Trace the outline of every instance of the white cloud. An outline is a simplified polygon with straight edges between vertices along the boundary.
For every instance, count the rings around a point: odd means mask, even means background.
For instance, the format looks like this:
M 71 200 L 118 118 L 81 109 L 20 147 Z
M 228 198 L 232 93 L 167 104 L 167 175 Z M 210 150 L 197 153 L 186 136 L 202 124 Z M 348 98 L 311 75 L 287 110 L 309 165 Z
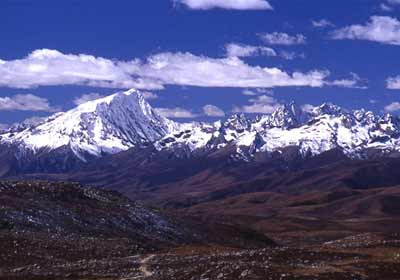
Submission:
M 272 95 L 273 93 L 273 91 L 269 89 L 261 88 L 256 88 L 255 90 L 247 89 L 243 90 L 242 93 L 243 95 L 250 96 L 256 96 L 263 93 Z
M 312 112 L 315 107 L 314 105 L 308 104 L 304 104 L 301 106 L 301 110 L 304 112 Z
M 190 111 L 186 109 L 179 107 L 175 107 L 177 108 L 156 108 L 155 110 L 161 115 L 167 118 L 193 118 L 197 117 L 197 115 Z
M 271 95 L 274 93 L 273 90 L 265 88 L 256 88 L 256 90 L 255 88 L 256 92 L 261 93 L 263 93 Z
M 98 87 L 153 89 L 161 89 L 168 85 L 207 87 L 269 88 L 294 86 L 301 87 L 321 87 L 327 84 L 326 79 L 330 71 L 313 70 L 305 73 L 301 72 L 290 73 L 275 67 L 263 67 L 255 65 L 249 65 L 238 57 L 214 58 L 203 56 L 197 56 L 190 53 L 161 53 L 151 56 L 144 61 L 137 59 L 129 61 L 120 61 L 80 54 L 81 55 L 66 54 L 53 50 L 36 50 L 23 59 L 0 62 L 0 87 L 29 88 L 40 86 L 71 85 L 82 85 Z
M 336 80 L 329 82 L 326 83 L 327 85 L 332 86 L 348 88 L 361 89 L 367 89 L 368 87 L 364 85 L 365 81 L 364 81 L 360 78 L 358 74 L 354 73 L 350 73 L 351 77 L 351 78 L 346 79 L 342 79 Z
M 392 6 L 400 5 L 400 0 L 387 0 L 386 3 L 381 3 L 380 7 L 382 11 L 386 12 L 390 12 L 393 11 L 394 7 Z
M 335 25 L 331 22 L 325 19 L 320 19 L 322 20 L 312 20 L 311 22 L 313 26 L 313 27 L 320 28 L 334 27 Z
M 275 32 L 273 33 L 259 34 L 259 36 L 266 44 L 275 45 L 293 45 L 306 44 L 306 38 L 303 34 L 290 35 L 286 33 L 283 33 Z
M 254 96 L 258 95 L 258 92 L 248 89 L 246 89 L 242 91 L 242 94 L 248 96 Z
M 4 86 L 18 88 L 30 88 L 40 86 L 67 85 L 83 85 L 99 87 L 124 88 L 150 88 L 161 89 L 162 85 L 153 81 L 146 80 L 138 76 L 131 75 L 129 72 L 137 68 L 139 61 L 135 60 L 127 62 L 121 62 L 83 54 L 78 55 L 64 54 L 56 50 L 42 49 L 33 51 L 26 58 L 9 61 L 1 61 L 0 66 L 0 86 Z
M 386 88 L 389 89 L 400 89 L 400 74 L 399 76 L 393 77 L 389 77 L 386 81 Z
M 395 112 L 400 111 L 400 102 L 394 102 L 384 107 L 385 112 L 391 113 Z
M 89 101 L 95 100 L 100 98 L 104 97 L 104 96 L 98 93 L 87 93 L 89 94 L 84 94 L 80 96 L 75 98 L 73 101 L 74 104 L 76 105 L 80 105 Z
M 270 96 L 266 95 L 262 95 L 255 98 L 249 99 L 250 105 L 236 106 L 233 108 L 233 112 L 240 113 L 238 112 L 249 113 L 262 113 L 264 114 L 273 113 L 280 105 L 276 99 Z
M 225 112 L 221 109 L 218 107 L 214 105 L 208 104 L 203 107 L 203 113 L 207 116 L 217 117 L 221 117 L 225 116 Z
M 380 7 L 382 11 L 388 12 L 393 10 L 393 8 L 388 5 L 384 3 L 381 3 Z
M 18 111 L 16 110 L 25 111 L 47 111 L 51 112 L 56 109 L 51 107 L 47 99 L 43 98 L 30 94 L 19 94 L 9 97 L 0 97 L 0 110 L 13 111 Z
M 188 8 L 193 9 L 205 10 L 217 8 L 225 9 L 240 10 L 272 10 L 272 6 L 270 5 L 268 1 L 264 0 L 172 0 L 176 4 L 185 4 Z
M 339 40 L 343 39 L 358 40 L 365 40 L 378 42 L 383 44 L 400 45 L 400 22 L 395 18 L 390 17 L 386 16 L 371 16 L 370 21 L 363 25 L 353 25 L 343 28 L 337 30 L 332 33 L 332 38 Z
M 153 99 L 157 99 L 158 97 L 158 95 L 152 92 L 145 91 L 147 92 L 142 92 L 142 96 L 146 99 L 149 100 Z
M 301 86 L 320 87 L 324 85 L 324 81 L 328 74 L 328 71 L 319 71 L 315 70 L 307 73 L 296 72 L 289 74 L 277 68 L 272 68 L 256 66 L 250 66 L 240 59 L 236 57 L 222 58 L 211 58 L 202 56 L 198 56 L 188 53 L 162 53 L 149 58 L 146 64 L 141 65 L 140 70 L 140 75 L 147 79 L 154 79 L 162 84 L 166 84 L 188 86 L 211 87 L 241 87 L 245 88 L 258 87 L 270 88 L 273 87 L 296 86 Z
M 262 56 L 275 56 L 277 55 L 275 51 L 272 48 L 259 46 L 243 45 L 245 44 L 230 43 L 225 46 L 226 52 L 226 56 L 229 57 L 241 57 Z
M 305 54 L 303 53 L 299 53 L 288 51 L 284 51 L 286 50 L 282 51 L 281 50 L 280 55 L 281 57 L 287 60 L 293 60 L 298 58 L 303 59 L 305 58 Z

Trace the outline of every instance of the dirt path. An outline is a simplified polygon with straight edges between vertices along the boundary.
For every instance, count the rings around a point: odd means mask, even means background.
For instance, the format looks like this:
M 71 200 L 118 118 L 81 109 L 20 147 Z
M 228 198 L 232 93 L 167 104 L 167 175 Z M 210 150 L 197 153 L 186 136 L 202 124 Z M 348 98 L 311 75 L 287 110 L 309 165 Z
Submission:
M 140 264 L 139 270 L 142 272 L 145 277 L 149 277 L 153 275 L 153 273 L 149 270 L 147 265 L 150 260 L 156 256 L 153 254 L 141 259 Z

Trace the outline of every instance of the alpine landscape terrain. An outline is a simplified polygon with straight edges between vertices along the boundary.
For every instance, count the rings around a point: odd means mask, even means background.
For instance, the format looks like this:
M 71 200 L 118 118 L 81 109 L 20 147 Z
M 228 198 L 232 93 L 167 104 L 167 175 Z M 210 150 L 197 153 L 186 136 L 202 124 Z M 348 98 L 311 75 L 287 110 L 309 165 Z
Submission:
M 159 1 L 5 0 L 0 2 L 0 146 L 0 280 L 241 280 L 399 280 L 400 276 L 400 78 L 398 59 L 400 42 L 400 0 L 305 1 L 273 0 L 169 0 Z

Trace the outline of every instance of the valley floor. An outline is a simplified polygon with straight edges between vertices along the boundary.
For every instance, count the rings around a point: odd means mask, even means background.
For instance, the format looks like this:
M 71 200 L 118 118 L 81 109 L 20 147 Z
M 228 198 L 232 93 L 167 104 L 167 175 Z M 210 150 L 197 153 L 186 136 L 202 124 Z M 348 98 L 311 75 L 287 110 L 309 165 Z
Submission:
M 9 270 L 2 270 L 0 280 L 27 280 L 74 279 L 87 280 L 91 279 L 102 280 L 122 280 L 143 279 L 166 280 L 174 279 L 178 280 L 199 279 L 267 279 L 276 280 L 286 279 L 309 280 L 313 279 L 340 280 L 361 280 L 365 279 L 388 280 L 400 279 L 400 239 L 396 236 L 385 236 L 373 234 L 362 234 L 318 245 L 303 247 L 278 247 L 254 249 L 238 249 L 215 246 L 184 246 L 148 254 L 100 259 L 88 259 L 89 256 L 82 256 L 82 260 L 52 266 L 48 264 L 33 264 L 28 266 L 16 267 Z

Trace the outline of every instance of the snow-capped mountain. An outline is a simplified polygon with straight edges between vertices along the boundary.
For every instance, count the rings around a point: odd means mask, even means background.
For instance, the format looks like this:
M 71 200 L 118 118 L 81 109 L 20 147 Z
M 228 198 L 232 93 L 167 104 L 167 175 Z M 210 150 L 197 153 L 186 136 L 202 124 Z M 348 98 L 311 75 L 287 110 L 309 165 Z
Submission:
M 85 161 L 90 157 L 99 157 L 124 151 L 134 147 L 143 147 L 154 146 L 155 150 L 175 153 L 177 157 L 204 154 L 226 148 L 234 159 L 239 160 L 251 161 L 257 153 L 279 152 L 288 147 L 296 147 L 302 157 L 314 156 L 333 149 L 339 149 L 350 158 L 366 158 L 370 155 L 383 155 L 400 151 L 400 120 L 390 115 L 378 116 L 369 111 L 359 110 L 350 112 L 331 104 L 324 104 L 307 112 L 292 103 L 279 107 L 273 114 L 263 115 L 251 119 L 242 114 L 232 116 L 226 120 L 213 123 L 201 123 L 197 122 L 180 124 L 167 119 L 157 114 L 136 89 L 117 93 L 110 96 L 85 103 L 65 113 L 58 113 L 46 119 L 38 119 L 17 125 L 0 134 L 0 145 L 17 147 L 16 158 L 21 159 L 27 154 L 33 157 L 60 150 L 49 162 L 63 160 L 63 154 L 72 152 L 79 160 Z
M 157 114 L 138 91 L 134 90 L 120 92 L 107 97 L 84 103 L 73 109 L 64 113 L 58 113 L 48 118 L 34 123 L 16 125 L 0 136 L 0 144 L 15 145 L 21 150 L 28 150 L 34 153 L 55 150 L 60 148 L 67 147 L 81 160 L 85 160 L 85 155 L 100 156 L 106 154 L 112 154 L 126 150 L 132 147 L 154 142 L 164 136 L 178 128 L 177 124 Z
M 369 111 L 361 110 L 349 112 L 331 104 L 324 104 L 307 112 L 292 103 L 280 107 L 273 114 L 260 116 L 252 120 L 247 118 L 243 115 L 235 115 L 223 122 L 216 122 L 212 124 L 194 124 L 188 125 L 182 130 L 166 136 L 155 144 L 158 149 L 174 149 L 174 147 L 187 147 L 192 151 L 199 149 L 219 149 L 232 144 L 236 147 L 236 157 L 249 161 L 258 152 L 278 152 L 287 147 L 295 146 L 303 156 L 314 156 L 330 150 L 339 148 L 347 156 L 353 158 L 363 158 L 368 156 L 372 150 L 382 155 L 400 151 L 400 120 L 390 115 L 378 116 Z

